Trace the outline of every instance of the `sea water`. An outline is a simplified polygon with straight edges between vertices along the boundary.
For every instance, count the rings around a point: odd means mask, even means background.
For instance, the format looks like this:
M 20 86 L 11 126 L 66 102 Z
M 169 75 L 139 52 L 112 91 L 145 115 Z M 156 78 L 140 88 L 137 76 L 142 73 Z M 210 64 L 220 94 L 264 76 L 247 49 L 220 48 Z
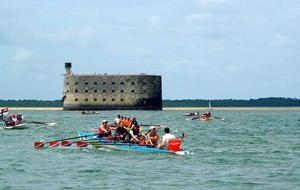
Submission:
M 27 120 L 56 122 L 57 126 L 37 125 L 29 125 L 29 129 L 19 130 L 0 130 L 0 189 L 137 189 L 158 189 L 162 190 L 169 189 L 300 189 L 300 111 L 274 110 L 253 110 L 245 111 L 229 110 L 227 111 L 212 111 L 215 116 L 225 117 L 225 120 L 214 120 L 205 122 L 197 120 L 186 120 L 184 116 L 185 111 L 102 111 L 98 114 L 92 115 L 82 115 L 77 111 L 20 111 Z M 77 130 L 90 130 L 98 126 L 102 119 L 112 122 L 117 114 L 134 117 L 142 124 L 161 124 L 169 126 L 172 133 L 178 136 L 185 132 L 184 146 L 191 154 L 187 156 L 182 156 L 165 154 L 112 151 L 101 149 L 97 150 L 86 148 L 71 147 L 67 148 L 61 147 L 37 149 L 33 149 L 33 142 L 41 139 L 45 141 L 77 136 Z M 158 133 L 163 134 L 162 128 Z M 143 131 L 147 131 L 146 126 Z

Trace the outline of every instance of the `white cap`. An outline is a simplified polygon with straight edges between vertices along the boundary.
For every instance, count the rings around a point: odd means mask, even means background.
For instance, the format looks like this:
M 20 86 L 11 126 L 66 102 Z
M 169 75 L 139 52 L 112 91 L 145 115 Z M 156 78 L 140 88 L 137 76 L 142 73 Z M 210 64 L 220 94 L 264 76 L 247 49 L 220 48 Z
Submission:
M 150 129 L 150 130 L 155 129 L 157 128 L 155 126 L 151 126 Z
M 102 124 L 103 123 L 109 122 L 106 120 L 102 120 Z

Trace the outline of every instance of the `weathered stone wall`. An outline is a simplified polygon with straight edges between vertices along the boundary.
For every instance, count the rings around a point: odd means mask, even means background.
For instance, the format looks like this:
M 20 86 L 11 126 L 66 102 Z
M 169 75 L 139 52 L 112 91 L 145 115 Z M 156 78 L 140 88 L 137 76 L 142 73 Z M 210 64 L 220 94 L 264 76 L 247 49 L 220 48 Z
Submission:
M 125 109 L 141 109 L 162 110 L 162 91 L 161 76 L 155 75 L 148 75 L 144 74 L 138 75 L 87 75 L 71 75 L 65 75 L 64 84 L 64 95 L 63 104 L 64 110 L 102 110 Z

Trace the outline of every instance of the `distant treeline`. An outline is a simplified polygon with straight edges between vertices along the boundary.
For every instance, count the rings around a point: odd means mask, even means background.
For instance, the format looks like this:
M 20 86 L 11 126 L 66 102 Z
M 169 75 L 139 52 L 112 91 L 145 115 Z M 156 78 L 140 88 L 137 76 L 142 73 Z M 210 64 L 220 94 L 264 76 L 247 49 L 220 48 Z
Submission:
M 0 107 L 62 107 L 62 101 L 60 100 L 52 100 L 54 101 L 48 100 L 0 100 Z
M 188 99 L 182 100 L 163 100 L 163 107 L 208 107 L 210 101 L 212 107 L 281 107 L 300 106 L 300 99 L 294 98 L 283 98 L 271 97 L 269 98 L 264 98 L 244 100 L 228 99 L 210 100 L 196 99 L 192 100 Z M 62 107 L 62 101 L 60 100 L 4 100 L 0 100 L 0 107 Z
M 300 106 L 300 99 L 292 98 L 271 97 L 269 98 L 262 98 L 256 99 L 242 100 L 230 99 L 208 100 L 199 99 L 193 100 L 164 100 L 163 102 L 163 106 L 166 107 L 208 107 L 210 101 L 212 107 L 285 107 L 296 106 Z

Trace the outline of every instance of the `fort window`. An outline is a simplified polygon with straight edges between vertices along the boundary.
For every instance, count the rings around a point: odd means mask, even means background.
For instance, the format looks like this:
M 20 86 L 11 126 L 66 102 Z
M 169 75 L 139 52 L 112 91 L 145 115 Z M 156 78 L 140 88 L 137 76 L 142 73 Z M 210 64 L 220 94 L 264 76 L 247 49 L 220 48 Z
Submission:
M 106 85 L 106 82 L 101 83 L 104 85 Z
M 116 91 L 114 90 L 110 91 L 113 93 Z
M 147 104 L 147 99 L 143 99 L 143 104 Z
M 78 93 L 78 90 L 76 88 L 75 93 Z
M 97 85 L 97 82 L 94 82 L 94 85 Z
M 97 90 L 94 90 L 94 93 L 97 93 Z
M 67 82 L 66 85 L 69 85 L 69 82 Z
M 83 83 L 86 85 L 88 85 L 88 82 Z
M 134 93 L 134 90 L 131 90 L 131 93 Z
M 143 90 L 144 94 L 146 91 L 147 90 Z
M 75 82 L 75 85 L 78 85 L 78 82 Z
M 85 98 L 85 102 L 89 101 L 88 100 L 88 98 Z
M 104 93 L 107 91 L 105 90 L 101 91 Z
M 78 101 L 78 98 L 75 98 L 75 101 Z
M 69 93 L 69 90 L 67 90 L 66 93 Z
M 124 82 L 119 83 L 122 85 L 124 85 Z
M 120 90 L 121 93 L 124 93 L 124 90 Z
M 106 100 L 104 97 L 103 101 L 105 102 Z
M 97 98 L 94 98 L 95 103 L 97 100 Z
M 136 83 L 132 82 L 131 81 L 131 85 L 134 85 Z
M 88 93 L 88 90 L 85 90 L 85 93 Z
M 115 85 L 115 82 L 110 83 L 113 85 Z
M 143 82 L 143 85 L 147 85 L 147 83 L 145 82 Z
M 125 99 L 120 99 L 121 102 L 125 101 L 123 100 Z
M 115 101 L 114 97 L 113 99 L 112 97 L 112 101 Z

